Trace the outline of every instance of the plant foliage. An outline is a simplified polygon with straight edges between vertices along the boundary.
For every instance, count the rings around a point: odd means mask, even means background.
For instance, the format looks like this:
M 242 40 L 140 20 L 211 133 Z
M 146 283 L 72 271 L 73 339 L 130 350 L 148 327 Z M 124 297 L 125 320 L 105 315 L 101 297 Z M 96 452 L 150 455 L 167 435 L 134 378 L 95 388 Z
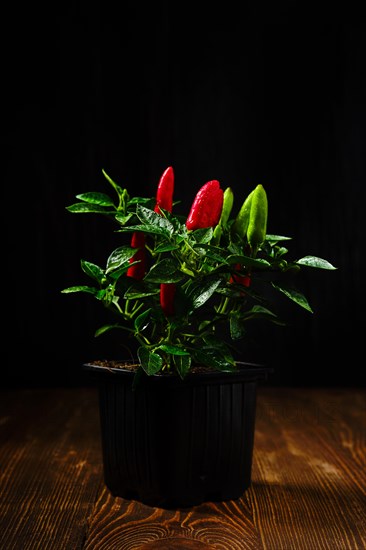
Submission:
M 289 299 L 308 312 L 312 312 L 311 306 L 301 291 L 294 287 L 292 275 L 304 268 L 331 270 L 337 269 L 326 260 L 312 256 L 291 260 L 287 259 L 289 237 L 265 233 L 265 240 L 254 248 L 249 245 L 246 236 L 233 231 L 233 225 L 239 221 L 226 212 L 218 226 L 191 230 L 186 227 L 186 218 L 163 210 L 159 213 L 154 211 L 154 198 L 133 197 L 103 171 L 104 176 L 114 191 L 113 197 L 105 193 L 89 192 L 77 195 L 78 202 L 67 207 L 68 212 L 79 214 L 91 213 L 112 219 L 117 232 L 121 233 L 121 246 L 109 253 L 104 267 L 81 259 L 81 269 L 92 282 L 63 289 L 63 293 L 89 293 L 115 315 L 112 323 L 96 329 L 96 337 L 117 329 L 129 334 L 136 342 L 139 363 L 147 375 L 163 372 L 177 373 L 183 380 L 194 364 L 200 364 L 221 371 L 236 370 L 235 343 L 245 337 L 247 323 L 257 319 L 284 324 L 273 309 L 268 297 L 273 292 Z M 135 249 L 130 244 L 133 232 L 142 232 L 146 238 L 147 271 L 140 281 L 126 274 L 134 262 Z M 162 284 L 175 284 L 174 313 L 166 316 L 161 306 L 160 293 Z

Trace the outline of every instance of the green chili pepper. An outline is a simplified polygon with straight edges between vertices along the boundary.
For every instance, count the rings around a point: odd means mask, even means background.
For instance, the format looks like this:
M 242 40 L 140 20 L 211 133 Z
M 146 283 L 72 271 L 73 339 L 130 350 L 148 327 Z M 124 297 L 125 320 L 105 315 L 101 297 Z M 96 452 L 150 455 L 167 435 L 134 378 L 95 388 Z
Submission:
M 227 187 L 224 192 L 223 197 L 223 202 L 221 214 L 219 221 L 214 230 L 213 238 L 212 243 L 218 245 L 220 242 L 223 231 L 223 228 L 228 222 L 233 205 L 234 197 L 232 189 L 229 187 Z
M 254 189 L 246 198 L 243 203 L 239 211 L 232 227 L 232 232 L 236 234 L 242 239 L 247 239 L 247 231 L 249 223 L 250 213 L 252 201 L 253 193 L 254 195 Z
M 251 247 L 254 254 L 255 255 L 258 249 L 265 240 L 267 228 L 268 204 L 266 192 L 260 183 L 254 190 L 251 198 L 250 213 L 247 234 L 247 238 L 248 242 Z
M 224 192 L 223 199 L 223 203 L 222 210 L 219 222 L 222 226 L 226 225 L 229 219 L 231 211 L 233 206 L 234 196 L 232 189 L 229 187 L 227 187 Z

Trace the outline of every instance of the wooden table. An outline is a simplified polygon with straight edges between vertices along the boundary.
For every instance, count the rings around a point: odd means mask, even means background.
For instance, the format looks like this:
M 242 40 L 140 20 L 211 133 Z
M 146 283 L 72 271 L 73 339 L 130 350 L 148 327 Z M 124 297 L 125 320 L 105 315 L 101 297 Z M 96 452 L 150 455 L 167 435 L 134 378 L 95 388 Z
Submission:
M 258 387 L 257 417 L 251 488 L 238 500 L 219 503 L 206 503 L 190 509 L 168 510 L 150 507 L 137 502 L 112 497 L 103 484 L 97 395 L 94 387 L 83 388 L 3 390 L 0 395 L 0 550 L 25 549 L 55 550 L 206 549 L 341 550 L 366 548 L 366 389 L 323 389 Z

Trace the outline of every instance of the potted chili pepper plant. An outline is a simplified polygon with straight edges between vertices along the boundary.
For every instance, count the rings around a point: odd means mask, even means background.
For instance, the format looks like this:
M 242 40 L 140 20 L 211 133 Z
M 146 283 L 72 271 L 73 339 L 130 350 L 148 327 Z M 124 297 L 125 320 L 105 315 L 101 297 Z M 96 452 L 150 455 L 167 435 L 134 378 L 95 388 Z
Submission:
M 256 391 L 258 382 L 267 376 L 272 367 L 246 362 L 242 355 L 247 327 L 253 320 L 283 324 L 271 305 L 269 290 L 292 301 L 307 312 L 313 312 L 303 293 L 293 286 L 293 278 L 303 268 L 331 270 L 337 269 L 325 259 L 308 255 L 296 260 L 287 260 L 289 237 L 267 233 L 268 201 L 264 187 L 260 183 L 240 200 L 239 206 L 235 209 L 233 188 L 222 188 L 218 180 L 209 181 L 199 188 L 188 214 L 180 213 L 173 200 L 175 181 L 173 168 L 169 166 L 162 174 L 154 197 L 133 197 L 104 171 L 104 175 L 114 195 L 90 191 L 77 196 L 78 202 L 67 207 L 71 213 L 97 214 L 111 219 L 121 238 L 121 246 L 107 254 L 105 267 L 82 259 L 80 268 L 93 283 L 65 288 L 62 293 L 88 293 L 111 312 L 111 322 L 96 329 L 96 337 L 114 330 L 122 344 L 130 346 L 132 358 L 98 359 L 85 363 L 84 367 L 97 376 L 100 402 L 101 434 L 105 483 L 113 494 L 161 506 L 190 506 L 208 500 L 238 499 L 250 485 L 255 421 Z

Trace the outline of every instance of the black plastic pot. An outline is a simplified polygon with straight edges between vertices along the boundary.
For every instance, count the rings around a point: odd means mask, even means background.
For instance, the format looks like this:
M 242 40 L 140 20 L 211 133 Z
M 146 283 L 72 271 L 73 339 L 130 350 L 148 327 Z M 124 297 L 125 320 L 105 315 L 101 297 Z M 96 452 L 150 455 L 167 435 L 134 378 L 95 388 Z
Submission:
M 251 364 L 240 363 L 240 369 L 234 373 L 208 372 L 188 375 L 183 383 L 178 377 L 166 375 L 145 376 L 136 389 L 132 389 L 133 371 L 88 364 L 83 366 L 97 375 L 99 393 L 102 449 L 105 483 L 113 495 L 129 499 L 135 499 L 150 505 L 165 507 L 188 507 L 207 501 L 221 501 L 239 498 L 250 485 L 254 437 L 256 405 L 257 380 L 265 378 L 271 369 Z

